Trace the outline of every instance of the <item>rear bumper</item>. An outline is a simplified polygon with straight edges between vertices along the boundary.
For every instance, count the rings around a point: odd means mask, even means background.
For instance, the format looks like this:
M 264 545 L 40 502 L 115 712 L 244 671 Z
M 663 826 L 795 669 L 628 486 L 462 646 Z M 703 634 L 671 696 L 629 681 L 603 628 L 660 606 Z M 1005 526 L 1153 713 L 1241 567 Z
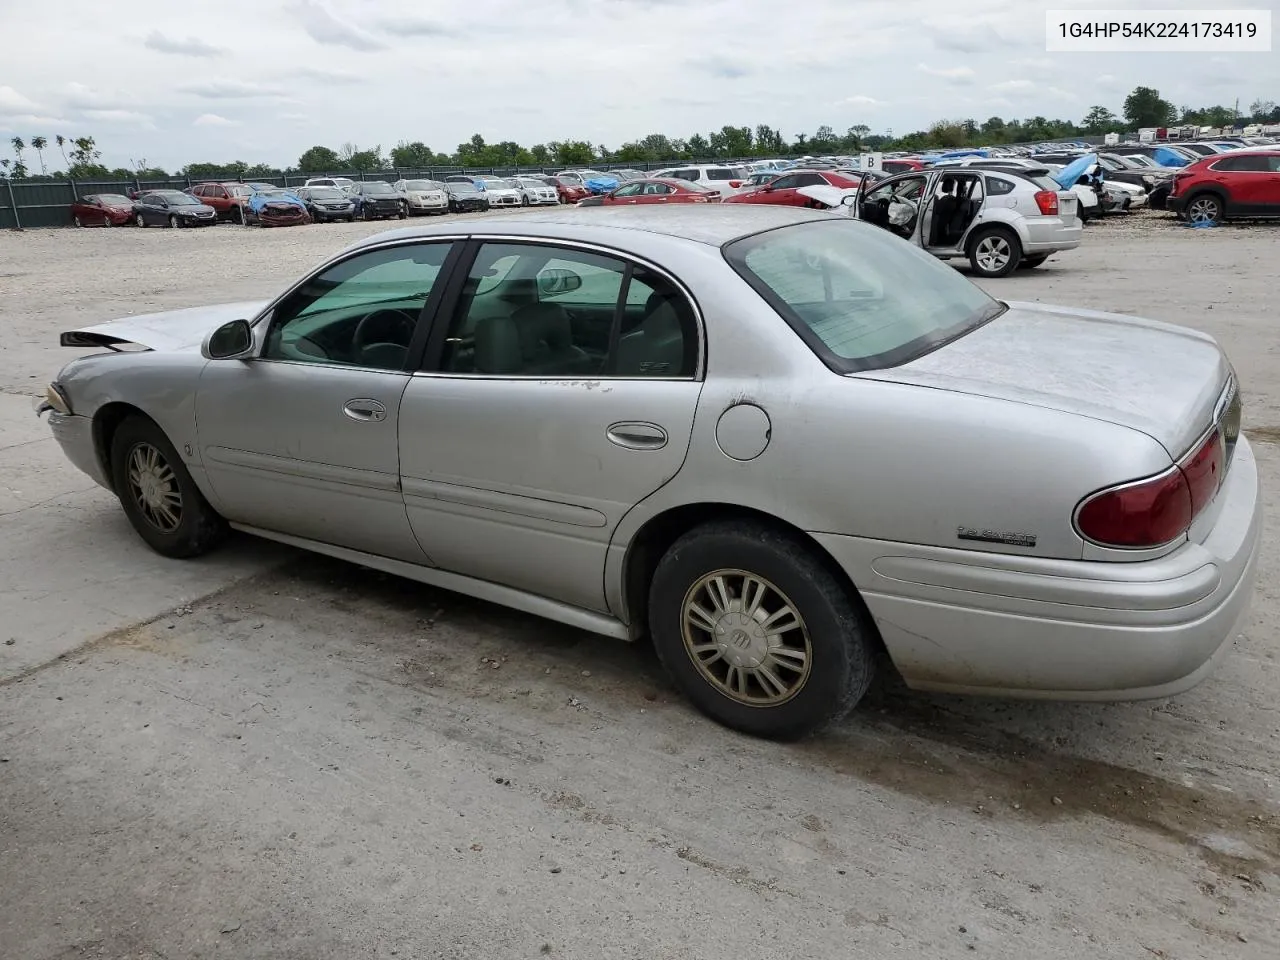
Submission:
M 1083 236 L 1083 227 L 1079 217 L 1049 217 L 1028 217 L 1025 221 L 1025 235 L 1023 239 L 1023 253 L 1044 253 L 1074 249 L 1079 246 Z
M 1228 650 L 1248 612 L 1254 586 L 1262 517 L 1258 472 L 1252 450 L 1242 436 L 1220 498 L 1225 498 L 1213 527 L 1202 543 L 1189 543 L 1161 559 L 1128 563 L 1052 560 L 859 540 L 827 534 L 815 534 L 861 589 L 890 654 L 907 684 L 914 688 L 973 694 L 1073 700 L 1125 700 L 1164 697 L 1185 691 L 1207 677 Z

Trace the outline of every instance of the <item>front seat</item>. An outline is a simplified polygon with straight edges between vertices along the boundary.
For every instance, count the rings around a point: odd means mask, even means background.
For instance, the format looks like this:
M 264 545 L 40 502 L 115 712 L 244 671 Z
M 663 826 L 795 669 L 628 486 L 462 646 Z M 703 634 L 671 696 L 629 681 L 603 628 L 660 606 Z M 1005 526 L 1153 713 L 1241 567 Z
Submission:
M 654 291 L 647 299 L 641 321 L 634 328 L 619 339 L 617 357 L 617 375 L 626 377 L 653 376 L 680 376 L 683 371 L 686 349 L 684 332 L 676 305 L 676 294 Z
M 946 244 L 949 240 L 954 217 L 959 205 L 958 199 L 955 195 L 956 182 L 952 177 L 947 177 L 942 180 L 941 188 L 942 194 L 935 200 L 930 230 L 930 245 L 937 246 Z

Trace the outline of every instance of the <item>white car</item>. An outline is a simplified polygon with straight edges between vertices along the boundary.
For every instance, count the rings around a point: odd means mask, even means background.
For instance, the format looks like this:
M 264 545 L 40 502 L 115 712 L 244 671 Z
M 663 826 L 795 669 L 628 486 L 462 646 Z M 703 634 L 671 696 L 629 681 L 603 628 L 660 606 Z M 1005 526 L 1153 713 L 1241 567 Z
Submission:
M 474 178 L 474 182 L 478 189 L 482 190 L 491 207 L 516 206 L 522 206 L 522 193 L 508 181 L 494 176 L 481 176 Z
M 406 211 L 410 216 L 419 215 L 444 214 L 448 212 L 449 206 L 448 194 L 442 183 L 433 180 L 413 179 L 394 182 L 393 189 L 404 198 Z
M 708 188 L 719 191 L 723 198 L 747 188 L 750 174 L 745 167 L 724 165 L 686 165 L 653 172 L 649 176 L 659 178 L 677 178 L 699 183 Z
M 308 179 L 303 185 L 307 187 L 333 187 L 344 191 L 349 187 L 353 185 L 355 181 L 350 178 L 340 177 L 321 177 Z
M 543 180 L 529 177 L 514 177 L 507 180 L 511 184 L 520 192 L 522 205 L 555 205 L 560 202 L 557 189 Z

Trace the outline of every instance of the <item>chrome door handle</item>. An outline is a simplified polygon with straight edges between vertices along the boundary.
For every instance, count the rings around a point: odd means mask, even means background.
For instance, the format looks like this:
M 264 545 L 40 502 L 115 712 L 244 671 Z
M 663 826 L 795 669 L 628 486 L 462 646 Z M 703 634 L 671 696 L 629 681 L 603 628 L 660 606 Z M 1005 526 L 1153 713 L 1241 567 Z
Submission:
M 668 441 L 668 436 L 665 430 L 658 425 L 646 422 L 619 422 L 611 425 L 606 431 L 607 438 L 614 444 L 625 448 L 637 450 L 654 450 L 664 448 Z
M 343 405 L 342 412 L 348 418 L 358 422 L 381 422 L 386 420 L 387 410 L 384 404 L 374 399 L 363 398 L 349 400 Z

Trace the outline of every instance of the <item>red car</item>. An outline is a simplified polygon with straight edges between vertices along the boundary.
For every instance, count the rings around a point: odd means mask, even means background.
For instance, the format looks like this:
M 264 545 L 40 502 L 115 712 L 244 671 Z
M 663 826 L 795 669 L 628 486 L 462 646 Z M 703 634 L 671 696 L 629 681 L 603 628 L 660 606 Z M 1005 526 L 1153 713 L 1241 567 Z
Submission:
M 118 194 L 94 194 L 81 197 L 71 204 L 72 223 L 77 227 L 92 226 L 98 225 L 108 227 L 128 224 L 133 219 L 133 202 L 126 196 Z
M 893 158 L 882 160 L 881 168 L 884 173 L 891 175 L 925 169 L 924 161 L 912 158 Z
M 857 175 L 821 170 L 786 171 L 775 179 L 756 189 L 733 195 L 725 199 L 724 203 L 757 203 L 806 207 L 818 206 L 817 202 L 799 193 L 798 189 L 802 187 L 826 185 L 847 189 L 856 189 L 860 181 Z
M 564 177 L 546 175 L 534 177 L 556 188 L 561 203 L 574 203 L 591 196 L 591 192 L 579 181 Z
M 1280 149 L 1268 150 L 1236 151 L 1208 156 L 1183 168 L 1174 174 L 1167 206 L 1180 218 L 1193 222 L 1219 222 L 1235 218 L 1280 218 Z
M 663 203 L 695 203 L 720 202 L 719 192 L 694 182 L 673 178 L 649 178 L 641 180 L 629 181 L 608 194 L 583 198 L 577 206 L 654 204 Z
M 240 224 L 244 223 L 244 206 L 253 191 L 247 184 L 233 182 L 209 182 L 192 186 L 186 191 L 206 205 L 215 208 L 217 219 Z

